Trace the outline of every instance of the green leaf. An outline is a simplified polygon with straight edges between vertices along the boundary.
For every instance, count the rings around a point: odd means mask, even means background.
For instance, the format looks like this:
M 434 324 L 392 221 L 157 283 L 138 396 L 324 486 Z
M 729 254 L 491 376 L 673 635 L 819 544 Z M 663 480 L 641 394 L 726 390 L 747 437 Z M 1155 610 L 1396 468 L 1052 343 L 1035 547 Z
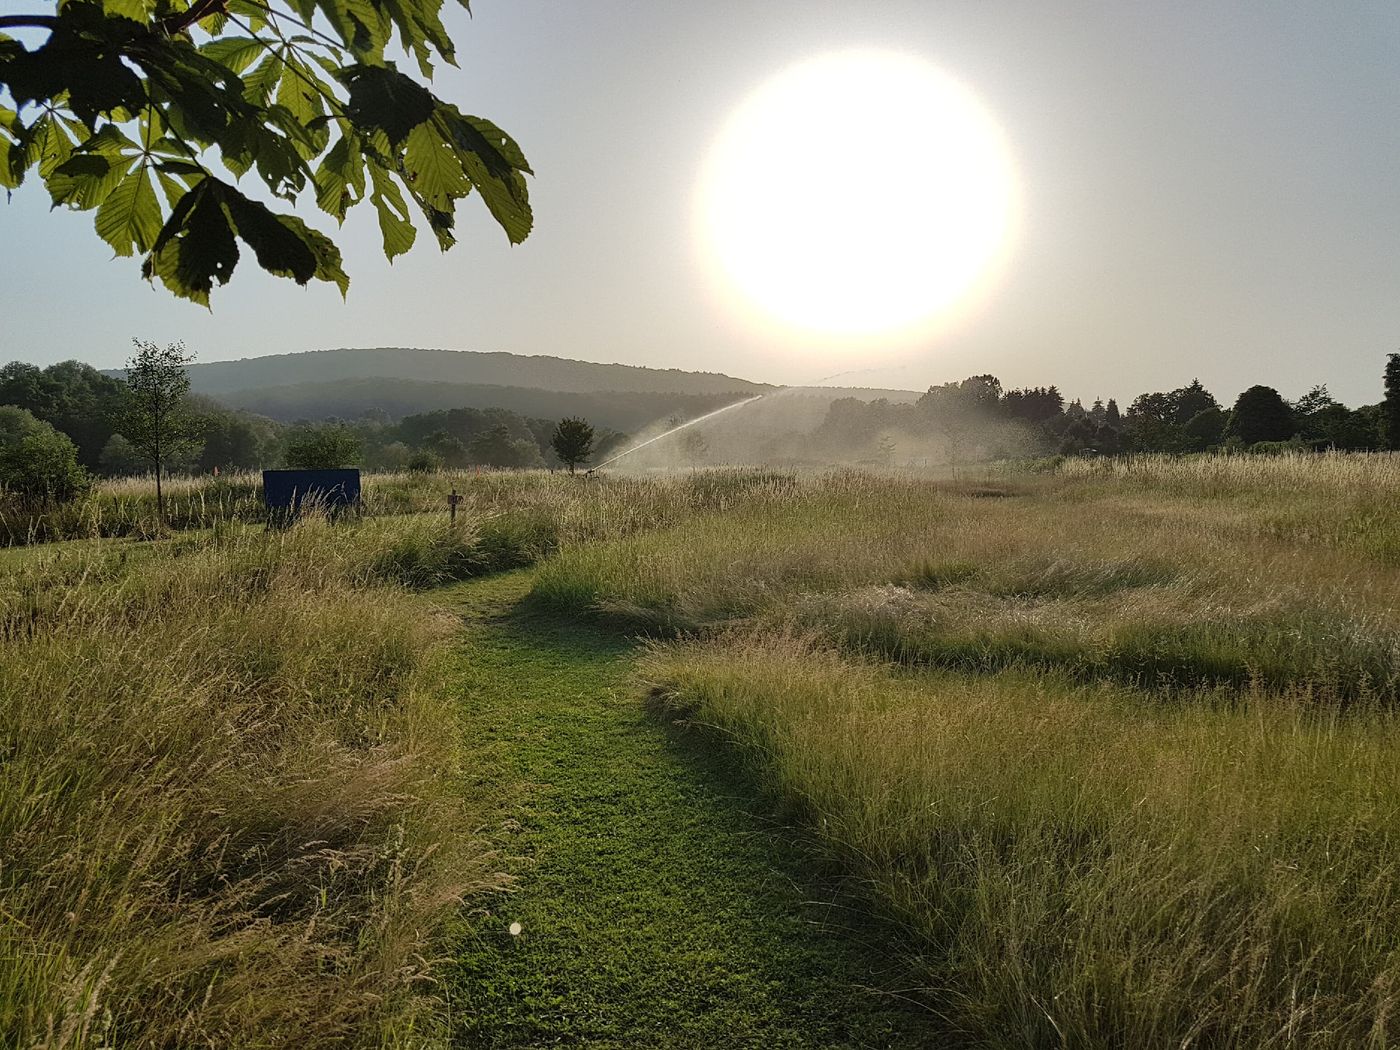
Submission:
M 62 100 L 63 106 L 92 130 L 98 117 L 120 108 L 131 110 L 145 104 L 146 96 L 142 80 L 124 59 L 127 54 L 134 53 L 134 42 L 150 34 L 145 26 L 129 19 L 107 17 L 96 3 L 67 3 L 60 8 L 57 20 L 43 44 L 32 51 L 6 43 L 0 50 L 0 79 L 21 109 L 26 102 L 47 103 Z
M 436 209 L 415 195 L 415 199 L 428 222 L 429 228 L 434 235 L 442 251 L 447 251 L 455 245 L 456 241 L 453 231 L 455 223 L 455 212 Z
M 74 144 L 60 122 L 50 115 L 45 115 L 35 122 L 24 137 L 25 167 L 37 166 L 40 176 L 46 178 L 71 156 Z
M 406 180 L 416 195 L 435 209 L 449 212 L 453 209 L 455 200 L 465 196 L 470 192 L 472 185 L 455 148 L 445 137 L 433 121 L 426 121 L 409 132 L 403 162 Z
M 120 181 L 105 198 L 97 212 L 95 223 L 97 234 L 111 246 L 118 256 L 127 256 L 151 250 L 161 230 L 161 210 L 147 166 L 143 164 Z
M 268 24 L 267 15 L 263 5 L 252 0 L 228 0 L 226 7 L 229 14 L 237 17 L 255 32 L 265 29 Z
M 38 169 L 56 205 L 95 210 L 97 232 L 119 255 L 146 254 L 143 271 L 181 296 L 207 303 L 212 286 L 228 279 L 243 248 L 251 248 L 268 272 L 336 283 L 344 292 L 348 285 L 335 244 L 294 216 L 282 216 L 208 173 L 197 158 L 217 155 L 234 174 L 255 172 L 276 196 L 296 203 L 312 182 L 317 204 L 339 221 L 367 196 L 375 206 L 385 254 L 391 261 L 417 243 L 408 208 L 418 206 L 441 247 L 453 245 L 456 203 L 476 190 L 513 243 L 531 231 L 527 162 L 519 146 L 496 125 L 440 102 L 423 83 L 383 59 L 390 43 L 413 55 L 426 75 L 437 55 L 452 61 L 452 44 L 441 22 L 443 0 L 287 0 L 275 6 L 304 20 L 303 35 L 272 39 L 263 0 L 222 0 L 186 31 L 163 32 L 158 22 L 191 10 L 191 0 L 56 0 L 57 25 L 37 46 L 0 36 L 0 187 L 15 188 L 30 168 Z
M 384 50 L 392 31 L 392 24 L 382 5 L 366 0 L 317 0 L 317 6 L 340 38 L 358 57 L 367 58 L 374 64 L 382 63 Z
M 27 166 L 25 162 L 25 150 L 22 142 L 24 130 L 16 112 L 0 105 L 0 187 L 9 190 L 17 188 L 22 182 Z
M 125 178 L 131 166 L 131 158 L 115 157 L 95 153 L 76 153 L 53 171 L 46 182 L 55 206 L 66 205 L 78 210 L 88 210 L 102 204 Z
M 453 115 L 480 136 L 480 141 L 497 154 L 509 167 L 527 174 L 533 173 L 520 147 L 510 136 L 489 120 L 469 115 L 458 114 L 454 110 Z
M 342 223 L 349 208 L 363 198 L 365 184 L 364 171 L 364 160 L 358 147 L 349 136 L 342 135 L 327 153 L 316 173 L 317 201 L 319 207 Z
M 276 98 L 277 104 L 285 107 L 295 120 L 304 125 L 324 112 L 320 94 L 308 81 L 304 65 L 291 58 L 284 58 L 286 69 L 279 86 Z
M 108 124 L 95 134 L 89 137 L 78 146 L 75 153 L 96 153 L 115 158 L 127 154 L 134 154 L 140 152 L 140 148 L 135 141 L 116 125 Z
M 129 48 L 130 57 L 145 72 L 152 97 L 160 102 L 165 122 L 184 139 L 205 144 L 222 144 L 249 123 L 259 121 L 258 111 L 244 98 L 245 84 L 231 69 L 207 57 L 179 38 L 165 38 L 157 34 L 147 34 Z
M 247 70 L 258 57 L 269 50 L 269 44 L 256 38 L 243 36 L 217 38 L 199 47 L 202 54 L 240 74 Z
M 0 142 L 0 188 L 11 190 L 19 187 L 22 183 L 27 167 L 25 160 L 25 152 L 22 146 L 18 144 L 6 145 Z
M 391 174 L 375 163 L 369 166 L 372 187 L 371 200 L 377 211 L 385 254 L 390 261 L 411 249 L 416 239 L 416 230 L 410 219 L 407 205 Z
M 283 215 L 278 217 L 279 221 L 298 235 L 315 256 L 316 260 L 315 279 L 336 284 L 343 297 L 348 293 L 349 278 L 342 268 L 342 259 L 339 250 L 329 238 L 310 227 L 302 220 L 294 216 Z
M 439 18 L 441 0 L 378 0 L 398 30 L 400 45 L 415 56 L 423 76 L 430 79 L 433 75 L 430 60 L 431 49 L 436 49 L 447 62 L 455 64 L 455 56 L 452 42 Z
M 236 266 L 239 256 L 232 222 L 225 207 L 222 190 L 226 185 L 212 178 L 202 180 L 178 202 L 165 226 L 161 229 L 153 250 L 143 263 L 142 272 L 149 281 L 157 277 L 173 294 L 207 306 L 214 282 L 225 284 Z
M 304 158 L 315 155 L 315 148 L 306 144 L 305 134 L 279 135 L 269 127 L 256 129 L 253 151 L 260 177 L 275 195 L 292 200 L 305 185 L 310 173 Z M 293 131 L 299 130 L 292 124 Z
M 511 244 L 522 243 L 532 230 L 533 216 L 528 200 L 528 191 L 522 175 L 514 173 L 504 179 L 493 177 L 479 157 L 468 153 L 463 159 L 463 165 L 493 217 L 504 230 Z
M 197 24 L 200 29 L 211 36 L 217 37 L 223 33 L 227 27 L 229 19 L 224 12 L 217 10 L 204 18 L 199 20 Z
M 277 91 L 276 105 L 282 107 L 285 113 L 277 115 L 276 122 L 294 144 L 300 156 L 309 160 L 324 150 L 330 134 L 318 121 L 325 116 L 324 97 L 332 95 L 331 90 L 307 65 L 292 57 L 285 57 L 284 62 L 286 68 Z
M 260 266 L 265 270 L 276 275 L 292 277 L 298 284 L 304 284 L 317 274 L 318 256 L 300 234 L 286 222 L 286 217 L 276 215 L 264 205 L 249 199 L 230 186 L 222 183 L 224 201 L 240 237 L 253 248 Z
M 127 18 L 143 24 L 147 22 L 155 6 L 153 0 L 102 0 L 102 8 L 105 14 L 112 16 Z
M 284 71 L 284 65 L 279 55 L 271 54 L 255 68 L 243 78 L 245 98 L 254 105 L 265 106 L 277 87 Z
M 173 294 L 207 305 L 215 283 L 226 284 L 239 259 L 236 237 L 252 248 L 261 267 L 273 275 L 290 277 L 303 285 L 313 278 L 337 284 L 344 295 L 350 281 L 341 268 L 341 256 L 331 241 L 294 216 L 274 214 L 266 205 L 246 197 L 234 186 L 207 175 L 177 201 L 143 265 L 143 275 L 150 280 L 158 278 Z
M 366 133 L 382 128 L 394 145 L 401 143 L 415 127 L 431 117 L 437 103 L 432 94 L 420 85 L 397 71 L 391 62 L 383 66 L 353 65 L 341 70 L 340 79 L 350 92 L 346 112 L 354 124 Z
M 167 167 L 173 168 L 176 166 L 159 163 L 155 167 L 157 179 L 166 198 L 168 206 L 173 209 L 177 203 L 199 180 L 208 174 L 204 170 L 192 165 L 181 165 L 180 169 L 193 168 L 193 172 L 182 170 L 167 171 Z
M 511 243 L 521 243 L 532 231 L 533 217 L 523 172 L 529 170 L 522 151 L 510 138 L 489 122 L 464 116 L 451 106 L 442 105 L 434 120 L 452 139 L 458 150 L 461 164 L 473 184 L 478 190 L 492 215 L 505 231 Z

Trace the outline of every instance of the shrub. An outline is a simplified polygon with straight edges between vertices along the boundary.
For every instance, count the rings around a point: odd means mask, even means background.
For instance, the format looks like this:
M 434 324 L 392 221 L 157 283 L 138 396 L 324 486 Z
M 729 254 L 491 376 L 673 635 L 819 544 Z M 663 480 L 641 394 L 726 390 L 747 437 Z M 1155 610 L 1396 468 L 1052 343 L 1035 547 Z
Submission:
M 442 458 L 433 452 L 426 450 L 420 450 L 411 454 L 407 460 L 407 469 L 412 472 L 419 473 L 430 473 L 440 470 L 443 465 Z
M 11 406 L 2 406 L 0 410 L 0 483 L 28 500 L 66 502 L 86 492 L 89 483 L 87 476 L 77 459 L 77 448 L 69 438 L 27 411 Z
M 323 424 L 304 428 L 288 437 L 285 459 L 289 467 L 304 469 L 335 469 L 352 464 L 361 455 L 361 443 L 359 437 L 348 427 L 337 424 Z

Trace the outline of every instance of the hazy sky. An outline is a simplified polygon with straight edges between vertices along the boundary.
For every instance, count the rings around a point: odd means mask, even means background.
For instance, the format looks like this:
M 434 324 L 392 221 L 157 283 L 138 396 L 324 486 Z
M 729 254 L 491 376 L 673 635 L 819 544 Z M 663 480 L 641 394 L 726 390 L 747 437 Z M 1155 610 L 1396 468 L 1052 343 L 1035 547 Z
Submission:
M 1224 401 L 1260 381 L 1294 398 L 1319 381 L 1351 405 L 1378 400 L 1384 355 L 1400 347 L 1400 4 L 1376 3 L 1137 3 L 853 2 L 473 0 L 474 18 L 449 14 L 462 68 L 439 74 L 437 92 L 511 131 L 532 161 L 536 232 L 513 249 L 473 199 L 461 207 L 459 247 L 441 255 L 425 231 L 410 255 L 385 264 L 372 211 L 358 208 L 339 235 L 353 283 L 346 303 L 330 285 L 305 288 L 263 275 L 248 256 L 209 312 L 145 285 L 133 260 L 114 260 L 92 231 L 92 214 L 50 212 L 37 178 L 0 206 L 0 357 L 47 363 L 73 356 L 106 367 L 122 363 L 131 337 L 184 342 L 204 361 L 337 346 L 413 346 L 492 350 L 720 371 L 771 382 L 805 382 L 839 369 L 875 369 L 845 382 L 913 388 L 987 371 L 1011 385 L 1057 383 L 1068 396 L 1126 398 L 1200 377 Z M 751 328 L 711 291 L 692 230 L 696 174 L 727 115 L 767 78 L 797 61 L 854 46 L 919 54 L 972 89 L 1002 124 L 1023 193 L 1020 227 L 1004 274 L 976 309 L 940 333 L 898 346 L 849 343 L 837 355 Z M 833 133 L 828 167 L 811 173 L 837 195 L 878 192 L 880 150 L 841 130 Z

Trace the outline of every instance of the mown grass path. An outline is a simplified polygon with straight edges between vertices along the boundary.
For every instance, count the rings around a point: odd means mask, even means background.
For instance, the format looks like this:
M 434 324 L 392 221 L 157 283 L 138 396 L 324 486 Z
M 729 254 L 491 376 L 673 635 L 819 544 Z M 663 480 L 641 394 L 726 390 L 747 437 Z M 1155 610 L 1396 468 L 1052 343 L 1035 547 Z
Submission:
M 515 888 L 474 917 L 449 980 L 455 1041 L 460 1046 L 729 1047 L 904 1047 L 938 1045 L 931 1014 L 887 992 L 900 977 L 886 930 L 840 928 L 840 904 L 816 905 L 811 877 L 813 858 L 769 819 L 726 756 L 675 735 L 643 710 L 632 675 L 631 644 L 596 627 L 533 614 L 523 604 L 530 576 L 517 572 L 439 592 L 466 623 L 461 649 L 448 666 L 462 695 L 469 737 L 482 781 L 503 777 L 523 785 L 499 842 L 518 878 Z M 518 938 L 508 933 L 513 921 L 524 927 Z

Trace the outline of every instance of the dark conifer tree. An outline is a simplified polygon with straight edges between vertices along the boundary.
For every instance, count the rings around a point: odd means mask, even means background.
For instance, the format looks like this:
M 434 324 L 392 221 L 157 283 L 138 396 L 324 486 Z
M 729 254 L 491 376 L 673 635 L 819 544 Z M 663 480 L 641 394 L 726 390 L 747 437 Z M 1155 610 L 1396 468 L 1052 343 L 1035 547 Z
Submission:
M 1400 353 L 1392 353 L 1388 357 L 1384 375 L 1384 385 L 1385 393 L 1381 408 L 1381 437 L 1384 448 L 1392 450 L 1400 449 Z

